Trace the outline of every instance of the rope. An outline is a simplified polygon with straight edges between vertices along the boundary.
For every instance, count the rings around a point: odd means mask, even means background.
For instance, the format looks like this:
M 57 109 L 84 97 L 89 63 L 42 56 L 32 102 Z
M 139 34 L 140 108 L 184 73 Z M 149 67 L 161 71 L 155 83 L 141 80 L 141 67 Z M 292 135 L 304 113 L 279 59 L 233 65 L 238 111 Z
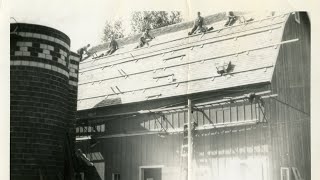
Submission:
M 17 32 L 16 32 L 18 28 L 18 24 L 15 29 L 11 32 L 9 33 L 12 34 L 17 34 Z M 14 17 L 10 17 L 10 19 L 12 19 L 17 23 L 18 23 Z
M 263 115 L 263 120 L 262 118 L 263 122 L 265 119 L 267 123 L 268 122 L 268 118 L 267 120 L 266 115 L 263 110 L 261 106 L 260 102 L 257 103 L 259 108 L 261 111 Z
M 14 17 L 10 17 L 10 19 L 13 19 L 17 24 L 18 22 Z

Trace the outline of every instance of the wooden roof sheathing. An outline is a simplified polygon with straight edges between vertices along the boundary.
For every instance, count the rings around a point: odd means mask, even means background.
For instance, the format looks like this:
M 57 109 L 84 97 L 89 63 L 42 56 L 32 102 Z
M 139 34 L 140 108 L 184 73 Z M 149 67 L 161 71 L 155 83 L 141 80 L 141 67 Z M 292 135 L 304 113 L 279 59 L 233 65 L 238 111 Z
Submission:
M 285 14 L 254 21 L 250 23 L 236 25 L 226 28 L 223 27 L 223 22 L 212 24 L 215 30 L 203 36 L 199 35 L 188 37 L 186 35 L 189 29 L 159 36 L 150 43 L 152 47 L 132 50 L 136 44 L 129 44 L 120 49 L 113 55 L 109 57 L 105 57 L 95 60 L 89 59 L 80 64 L 78 95 L 78 110 L 90 109 L 95 107 L 144 101 L 149 99 L 164 98 L 222 89 L 266 82 L 270 82 L 274 66 L 279 50 L 275 45 L 281 43 L 282 33 L 288 14 Z M 233 68 L 230 75 L 222 76 L 217 74 L 216 65 L 231 61 Z

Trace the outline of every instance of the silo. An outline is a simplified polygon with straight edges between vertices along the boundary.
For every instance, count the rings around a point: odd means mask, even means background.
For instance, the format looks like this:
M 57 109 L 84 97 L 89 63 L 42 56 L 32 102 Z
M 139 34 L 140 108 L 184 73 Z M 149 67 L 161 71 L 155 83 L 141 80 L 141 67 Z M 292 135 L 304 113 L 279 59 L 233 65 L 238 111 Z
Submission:
M 76 99 L 73 100 L 74 96 L 69 95 L 77 91 L 70 92 L 71 86 L 77 87 L 77 83 L 70 82 L 69 68 L 70 40 L 68 36 L 60 31 L 52 28 L 33 24 L 15 23 L 11 25 L 10 44 L 10 175 L 11 179 L 17 180 L 39 179 L 40 175 L 48 179 L 57 179 L 62 178 L 64 174 L 65 148 L 67 132 L 73 131 L 72 126 L 75 120 L 75 107 Z

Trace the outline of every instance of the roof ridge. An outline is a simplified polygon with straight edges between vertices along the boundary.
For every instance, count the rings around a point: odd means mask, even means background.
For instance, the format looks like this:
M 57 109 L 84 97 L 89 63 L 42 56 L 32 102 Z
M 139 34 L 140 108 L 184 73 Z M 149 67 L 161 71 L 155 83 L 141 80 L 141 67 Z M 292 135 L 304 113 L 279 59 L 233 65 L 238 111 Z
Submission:
M 155 29 L 150 30 L 150 33 L 155 36 L 158 36 L 175 32 L 187 29 L 192 27 L 193 25 L 193 20 L 190 21 L 184 22 L 183 22 L 170 25 Z M 139 37 L 141 36 L 142 32 L 141 33 L 135 34 L 134 35 L 118 39 L 117 39 L 119 46 L 127 45 L 130 44 L 138 42 Z M 206 24 L 210 24 L 224 20 L 226 17 L 226 13 L 216 13 L 218 14 L 209 15 L 204 17 L 205 23 Z M 88 51 L 94 52 L 98 52 L 103 50 L 107 48 L 108 46 L 109 41 L 107 42 L 93 47 Z

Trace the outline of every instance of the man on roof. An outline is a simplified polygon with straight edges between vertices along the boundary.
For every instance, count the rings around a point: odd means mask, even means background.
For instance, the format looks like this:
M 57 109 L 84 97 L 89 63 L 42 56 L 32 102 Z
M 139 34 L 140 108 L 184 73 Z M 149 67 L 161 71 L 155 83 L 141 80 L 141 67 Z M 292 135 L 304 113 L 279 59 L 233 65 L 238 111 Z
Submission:
M 119 49 L 117 41 L 116 42 L 114 35 L 113 37 L 112 35 L 111 40 L 109 44 L 109 50 L 106 52 L 105 56 L 113 54 L 117 49 Z
M 239 23 L 245 23 L 255 20 L 252 18 L 247 19 L 243 16 L 239 15 L 235 15 L 235 13 L 231 11 L 227 11 L 229 12 L 226 12 L 226 17 L 227 15 L 228 19 L 224 26 L 232 26 L 238 19 Z
M 228 19 L 224 26 L 232 26 L 235 22 L 237 19 L 237 15 L 236 17 L 232 11 L 228 11 L 227 13 L 226 11 L 226 17 L 227 15 Z
M 84 61 L 83 57 L 84 51 L 88 56 L 89 57 L 90 56 L 88 52 L 88 48 L 90 47 L 90 44 L 87 44 L 87 45 L 79 49 L 77 52 L 80 56 L 80 60 L 81 62 L 83 58 Z
M 150 30 L 150 28 L 147 28 L 142 34 L 142 35 L 139 40 L 139 45 L 136 46 L 135 49 L 140 48 L 144 46 L 146 43 L 149 47 L 149 45 L 148 41 L 149 43 L 152 39 L 156 38 L 154 37 L 149 34 Z
M 195 21 L 194 22 L 193 28 L 192 28 L 191 32 L 188 33 L 188 35 L 191 35 L 195 33 L 196 31 L 197 33 L 196 29 L 197 30 L 201 33 L 205 33 L 207 31 L 213 30 L 213 27 L 208 28 L 204 26 L 204 18 L 202 17 L 200 12 L 198 12 L 197 15 L 197 17 Z

